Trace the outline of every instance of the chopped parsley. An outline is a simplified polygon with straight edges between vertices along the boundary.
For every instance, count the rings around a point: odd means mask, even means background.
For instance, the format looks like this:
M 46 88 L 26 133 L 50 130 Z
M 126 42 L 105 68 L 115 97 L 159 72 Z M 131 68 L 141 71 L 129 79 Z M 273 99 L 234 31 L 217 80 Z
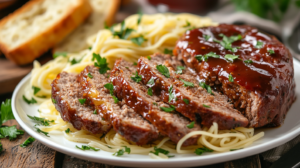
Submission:
M 113 88 L 114 90 L 113 85 L 112 83 L 108 83 L 104 85 L 105 88 L 109 90 L 111 95 L 113 96 Z
M 225 59 L 231 62 L 232 62 L 236 59 L 238 59 L 239 55 L 226 54 L 224 57 Z
M 65 131 L 67 134 L 70 133 L 70 128 L 66 129 Z
M 23 142 L 20 146 L 20 147 L 24 147 L 23 148 L 28 146 L 30 144 L 34 142 L 35 140 L 35 138 L 31 137 L 28 138 L 28 139 Z
M 175 100 L 175 93 L 173 93 L 173 86 L 172 84 L 168 90 L 169 94 L 169 98 L 168 102 L 171 102 L 174 98 Z
M 175 111 L 175 106 L 171 105 L 169 106 L 171 107 L 160 107 L 160 109 L 166 112 L 170 112 Z
M 0 138 L 10 137 L 9 138 L 9 140 L 12 140 L 16 138 L 18 134 L 19 135 L 23 135 L 24 133 L 24 131 L 20 130 L 19 131 L 16 127 L 16 125 L 12 125 L 14 126 L 4 126 L 0 127 Z
M 1 105 L 0 112 L 0 127 L 1 129 L 1 125 L 7 121 L 13 119 L 15 119 L 13 114 L 11 105 L 11 101 L 10 99 L 6 99 L 6 101 L 3 101 Z
M 201 147 L 203 148 L 198 148 L 193 152 L 198 155 L 201 155 L 205 152 L 212 152 L 214 151 L 210 149 L 205 147 Z
M 137 62 L 134 62 L 133 65 L 136 66 L 137 66 Z
M 273 50 L 268 50 L 269 54 L 275 54 L 275 51 Z
M 234 79 L 232 75 L 230 74 L 229 73 L 228 79 L 230 82 L 234 82 Z
M 209 57 L 218 58 L 220 58 L 220 56 L 212 52 L 210 52 L 204 55 L 205 56 L 201 55 L 196 55 L 195 58 L 199 61 L 207 61 Z
M 244 60 L 244 63 L 248 64 L 252 64 L 254 62 L 251 60 Z
M 119 101 L 117 97 L 116 96 L 112 96 L 113 100 L 114 98 L 114 103 L 116 103 L 116 105 Z
M 60 56 L 67 57 L 67 52 L 55 52 L 53 55 L 53 57 L 54 59 Z
M 207 90 L 207 92 L 211 94 L 212 96 L 213 94 L 210 86 L 203 82 L 200 82 L 199 85 L 203 88 Z
M 139 45 L 137 46 L 141 46 L 144 41 L 147 41 L 147 38 L 146 40 L 142 34 L 141 36 L 133 38 L 131 38 L 131 40 L 133 43 Z
M 30 99 L 32 100 L 28 100 L 23 94 L 23 100 L 28 104 L 34 104 L 38 102 L 33 98 Z
M 188 127 L 186 128 L 192 129 L 190 128 L 194 128 L 195 121 L 194 123 L 194 121 L 192 122 L 186 126 Z
M 211 106 L 203 104 L 203 107 L 210 108 Z
M 36 95 L 41 89 L 38 87 L 32 86 L 32 88 L 34 91 L 34 95 Z
M 151 60 L 151 56 L 147 56 L 147 59 L 150 60 Z
M 93 53 L 92 61 L 94 61 L 96 58 L 96 63 L 95 61 L 94 66 L 99 68 L 99 69 L 100 74 L 104 74 L 108 71 L 106 70 L 110 70 L 110 68 L 108 66 L 108 64 L 106 58 L 103 58 L 98 54 Z
M 177 66 L 176 69 L 177 69 L 175 73 L 178 74 L 182 74 L 183 72 L 181 71 L 185 69 L 185 67 L 183 66 Z
M 73 65 L 81 62 L 82 59 L 75 60 L 77 59 L 73 58 L 72 60 L 69 60 L 70 64 Z
M 168 68 L 164 65 L 160 65 L 162 64 L 156 66 L 156 67 L 159 72 L 163 75 L 168 78 L 170 78 L 170 74 Z
M 49 137 L 51 137 L 47 135 L 50 133 L 40 130 L 39 128 L 35 127 L 37 132 L 40 133 L 44 134 L 45 136 Z
M 101 149 L 97 149 L 93 147 L 87 145 L 86 147 L 86 145 L 82 145 L 82 147 L 80 147 L 76 145 L 76 149 L 77 148 L 81 150 L 91 150 L 98 151 Z
M 1 141 L 0 142 L 0 153 L 1 153 L 3 149 Z
M 103 133 L 100 138 L 100 139 L 104 138 L 106 134 L 104 133 Z
M 97 114 L 97 110 L 95 109 L 93 112 L 93 114 Z
M 186 21 L 186 25 L 182 26 L 184 27 L 187 28 L 185 27 L 190 27 L 191 25 L 191 24 L 187 19 Z
M 82 98 L 84 99 L 78 99 L 78 100 L 82 106 L 86 101 L 86 98 Z
M 230 151 L 234 151 L 239 150 L 244 148 L 239 148 L 241 149 L 230 149 Z
M 93 48 L 91 46 L 87 48 L 90 50 Z
M 118 37 L 121 39 L 126 39 L 130 36 L 129 35 L 135 30 L 130 28 L 125 28 L 125 22 L 124 20 L 121 24 L 121 28 L 120 31 L 116 31 L 114 30 L 114 26 L 113 26 L 108 29 L 112 32 L 113 36 L 117 36 Z
M 154 83 L 154 78 L 151 78 L 147 83 L 148 86 L 149 84 L 149 87 L 153 86 L 155 82 Z
M 209 35 L 205 35 L 204 33 L 203 38 L 207 41 L 212 37 Z
M 122 149 L 119 150 L 112 155 L 117 156 L 122 156 L 126 151 L 129 155 L 131 151 L 130 148 L 129 148 L 125 146 L 124 145 L 125 151 Z
M 184 98 L 183 101 L 186 102 L 184 103 L 188 105 L 190 102 L 189 100 Z
M 147 93 L 148 95 L 152 96 L 153 95 L 152 88 L 148 88 Z
M 137 70 L 135 74 L 134 75 L 136 76 L 132 76 L 131 79 L 136 82 L 138 83 L 139 82 L 142 80 L 142 76 L 140 74 L 139 76 Z
M 255 47 L 255 48 L 260 49 L 263 47 L 263 42 L 259 41 L 257 41 L 257 43 Z
M 93 77 L 90 72 L 89 74 L 88 72 L 87 76 L 92 79 Z
M 170 157 L 174 157 L 174 155 L 168 155 L 170 152 L 161 148 L 157 148 L 155 145 L 154 149 L 154 153 L 153 151 L 149 151 L 152 153 L 158 156 L 159 154 L 160 153 L 161 153 L 168 156 L 170 159 Z
M 170 49 L 166 48 L 164 50 L 164 54 L 167 54 L 172 55 L 173 53 L 174 52 Z
M 153 105 L 159 106 L 158 105 L 156 102 L 153 102 Z
M 44 118 L 42 118 L 34 116 L 27 115 L 30 119 L 35 121 L 44 126 L 48 126 L 51 124 L 49 123 L 54 123 L 54 120 L 47 120 Z
M 55 105 L 57 103 L 55 99 L 53 98 L 51 98 L 52 101 Z
M 222 41 L 214 40 L 216 42 L 222 45 L 224 48 L 233 52 L 236 52 L 237 51 L 237 47 L 232 47 L 232 43 L 234 42 L 242 39 L 242 36 L 241 35 L 233 36 L 228 37 L 223 34 L 219 34 L 220 37 L 223 37 Z
M 191 82 L 186 81 L 182 79 L 180 79 L 184 84 L 185 87 L 191 86 L 189 87 L 194 87 L 194 84 Z
M 138 13 L 138 17 L 137 22 L 138 26 L 141 22 L 141 21 L 143 14 L 141 11 L 141 9 Z

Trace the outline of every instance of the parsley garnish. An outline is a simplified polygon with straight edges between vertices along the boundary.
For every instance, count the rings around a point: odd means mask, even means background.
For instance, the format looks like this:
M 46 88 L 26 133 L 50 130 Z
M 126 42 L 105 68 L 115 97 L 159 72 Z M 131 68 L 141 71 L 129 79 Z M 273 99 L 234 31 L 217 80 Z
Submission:
M 1 125 L 7 121 L 13 119 L 15 119 L 13 114 L 11 105 L 11 101 L 10 99 L 6 99 L 5 103 L 4 100 L 1 105 L 0 114 L 0 127 L 1 129 Z
M 174 157 L 174 155 L 168 155 L 169 153 L 170 152 L 161 148 L 157 148 L 155 145 L 154 150 L 156 151 L 152 152 L 154 151 L 149 151 L 152 153 L 158 156 L 159 154 L 160 153 L 161 153 L 168 156 L 169 157 Z
M 23 94 L 23 100 L 28 104 L 34 104 L 38 102 L 33 98 L 30 99 L 32 100 L 28 100 Z
M 169 106 L 171 107 L 160 107 L 160 109 L 166 112 L 171 112 L 175 110 L 175 106 L 171 105 Z
M 203 88 L 207 90 L 207 92 L 211 94 L 212 96 L 213 94 L 210 86 L 203 82 L 200 82 L 199 85 Z
M 67 57 L 67 52 L 55 52 L 53 55 L 53 57 L 54 59 L 60 56 Z
M 53 98 L 51 98 L 52 101 L 55 105 L 57 103 L 55 99 Z
M 273 50 L 268 50 L 269 54 L 274 54 L 276 52 Z
M 205 56 L 201 55 L 196 55 L 195 58 L 199 61 L 207 61 L 209 57 L 218 58 L 220 58 L 220 56 L 212 52 L 210 52 L 204 55 Z
M 148 88 L 147 92 L 148 94 L 148 95 L 152 96 L 153 95 L 152 88 Z
M 41 89 L 38 87 L 32 86 L 32 88 L 34 91 L 34 95 L 36 95 Z
M 125 146 L 124 145 L 125 151 L 126 152 L 129 154 L 130 154 L 131 150 L 129 147 Z
M 236 52 L 237 50 L 237 48 L 236 47 L 232 47 L 232 43 L 234 42 L 242 39 L 242 36 L 241 35 L 233 36 L 228 37 L 223 34 L 219 34 L 220 37 L 223 37 L 222 41 L 214 40 L 216 42 L 222 45 L 224 48 L 233 52 Z
M 209 35 L 205 35 L 204 33 L 203 38 L 207 41 L 212 37 Z
M 47 135 L 50 133 L 40 130 L 39 128 L 35 127 L 37 132 L 40 133 L 44 134 L 45 136 L 49 137 L 51 137 Z
M 263 47 L 263 42 L 259 41 L 257 41 L 257 43 L 255 47 L 255 48 L 260 49 Z
M 124 145 L 125 151 L 122 149 L 119 150 L 112 155 L 117 156 L 122 156 L 126 151 L 129 155 L 131 151 L 130 148 L 129 148 L 125 146 Z
M 101 149 L 97 149 L 95 148 L 90 146 L 82 145 L 82 147 L 80 147 L 76 145 L 76 148 L 83 150 L 91 150 L 98 151 Z
M 65 131 L 67 134 L 70 133 L 70 128 L 66 129 Z
M 109 90 L 111 95 L 113 96 L 113 88 L 114 90 L 113 85 L 112 83 L 108 83 L 104 85 L 105 88 Z
M 140 11 L 139 10 L 138 15 L 137 24 L 139 25 L 141 21 L 143 13 Z
M 187 19 L 186 21 L 186 25 L 182 26 L 184 27 L 188 27 L 192 25 L 190 23 Z
M 171 102 L 175 97 L 175 93 L 173 93 L 173 86 L 172 84 L 168 90 L 169 94 L 169 98 L 168 102 Z
M 142 79 L 141 75 L 138 75 L 138 74 L 137 70 L 134 77 L 133 75 L 131 78 L 133 81 L 137 82 L 137 83 L 141 81 Z
M 185 87 L 191 86 L 189 87 L 194 87 L 194 84 L 191 82 L 186 81 L 182 79 L 180 79 L 184 84 Z
M 96 58 L 96 63 L 95 61 L 94 66 L 99 68 L 99 70 L 100 74 L 104 74 L 108 71 L 106 70 L 110 70 L 110 67 L 109 69 L 108 64 L 106 58 L 103 58 L 98 54 L 93 53 L 93 57 L 92 60 L 93 62 Z
M 194 123 L 194 121 L 189 124 L 187 126 L 189 129 L 194 128 L 195 121 Z
M 151 56 L 147 56 L 147 59 L 150 60 L 151 60 Z
M 162 64 L 156 66 L 156 67 L 159 72 L 163 75 L 168 78 L 170 78 L 170 74 L 168 68 L 164 65 L 160 65 Z
M 236 59 L 238 59 L 239 55 L 226 54 L 224 57 L 225 59 L 231 62 L 232 62 Z
M 95 109 L 93 112 L 93 114 L 97 114 L 97 110 Z
M 104 138 L 106 134 L 104 133 L 103 133 L 100 138 L 100 139 Z
M 24 148 L 25 147 L 26 147 L 30 144 L 34 142 L 35 140 L 35 138 L 31 137 L 28 138 L 28 139 L 23 142 L 24 143 L 19 146 Z
M 210 149 L 205 147 L 201 147 L 203 148 L 198 148 L 193 152 L 197 154 L 197 155 L 201 155 L 205 152 L 212 152 L 214 151 Z
M 87 76 L 92 79 L 93 77 L 90 72 L 89 74 L 88 72 Z
M 173 53 L 174 52 L 170 49 L 166 48 L 164 50 L 164 54 L 167 54 L 172 55 Z
M 230 82 L 234 82 L 234 79 L 232 75 L 230 74 L 229 73 L 228 79 Z
M 114 31 L 113 25 L 110 29 L 111 33 L 112 31 L 113 36 L 117 36 L 121 39 L 126 39 L 130 36 L 129 35 L 135 30 L 130 28 L 125 28 L 125 22 L 124 20 L 121 24 L 121 30 L 119 31 Z
M 0 153 L 1 153 L 3 149 L 1 141 L 0 142 Z
M 203 107 L 210 108 L 211 106 L 203 104 Z
M 74 58 L 71 60 L 69 60 L 70 64 L 73 65 L 81 62 L 82 59 L 77 60 Z
M 82 106 L 86 101 L 86 98 L 82 98 L 84 99 L 78 99 L 78 100 Z
M 133 38 L 131 38 L 131 40 L 133 43 L 138 45 L 141 46 L 144 41 L 147 41 L 147 38 L 146 40 L 142 34 L 141 36 Z
M 113 100 L 114 98 L 114 103 L 116 103 L 116 105 L 119 101 L 117 97 L 116 96 L 112 96 Z
M 44 126 L 48 126 L 51 124 L 49 123 L 54 123 L 54 120 L 50 120 L 52 121 L 48 120 L 44 119 L 46 118 L 42 118 L 34 116 L 27 115 L 29 118 L 39 123 L 40 124 L 42 124 Z
M 184 98 L 183 101 L 186 102 L 184 103 L 188 105 L 190 102 L 189 100 Z
M 239 150 L 244 148 L 239 148 L 241 149 L 230 149 L 230 151 L 234 151 Z
M 137 66 L 137 62 L 134 62 L 133 65 L 136 66 Z
M 0 127 L 0 138 L 9 137 L 9 140 L 12 140 L 16 138 L 18 136 L 16 135 L 20 135 L 24 134 L 24 131 L 20 130 L 19 131 L 16 127 L 16 125 L 12 126 L 4 126 Z
M 156 102 L 152 102 L 154 103 L 152 104 L 157 106 L 158 104 Z
M 154 83 L 154 78 L 151 78 L 147 83 L 148 86 L 151 87 L 153 86 L 155 82 Z
M 89 50 L 93 49 L 91 48 L 93 47 L 88 47 Z
M 248 64 L 252 64 L 254 62 L 251 60 L 244 60 L 244 63 Z
M 178 74 L 182 74 L 182 70 L 186 69 L 185 68 L 184 66 L 178 66 L 176 67 L 177 69 L 178 70 L 174 73 Z

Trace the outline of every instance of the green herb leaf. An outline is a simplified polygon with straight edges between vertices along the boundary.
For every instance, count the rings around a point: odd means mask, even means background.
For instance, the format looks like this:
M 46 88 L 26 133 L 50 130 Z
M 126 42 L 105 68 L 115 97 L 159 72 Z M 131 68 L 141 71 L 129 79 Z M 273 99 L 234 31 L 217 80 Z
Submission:
M 175 100 L 175 93 L 173 93 L 173 86 L 172 84 L 168 90 L 169 94 L 169 101 L 167 102 L 171 102 L 174 98 Z
M 116 105 L 119 101 L 117 97 L 116 96 L 112 96 L 113 100 L 114 98 L 114 103 L 116 103 Z
M 73 65 L 81 62 L 82 59 L 77 60 L 74 58 L 71 60 L 69 60 L 70 64 Z
M 78 99 L 78 100 L 82 106 L 86 101 L 86 98 L 82 98 L 84 99 Z
M 187 19 L 186 21 L 186 25 L 182 26 L 184 27 L 188 27 L 192 25 L 190 23 Z
M 239 55 L 235 55 L 227 54 L 224 56 L 225 59 L 231 62 L 232 62 L 236 59 L 238 59 Z
M 230 82 L 234 82 L 234 79 L 232 75 L 230 74 L 229 73 L 228 79 Z
M 81 150 L 85 150 L 83 151 L 87 150 L 91 150 L 98 151 L 101 149 L 97 149 L 93 147 L 86 145 L 82 145 L 82 147 L 80 147 L 76 145 L 76 149 L 77 148 Z
M 28 139 L 23 142 L 24 143 L 19 146 L 24 148 L 25 147 L 26 147 L 30 144 L 34 142 L 35 140 L 35 138 L 31 137 L 28 138 Z
M 49 123 L 54 123 L 54 120 L 50 120 L 52 121 L 48 120 L 44 119 L 46 118 L 42 118 L 34 116 L 27 115 L 29 118 L 39 123 L 40 124 L 42 124 L 44 126 L 48 126 L 51 124 Z
M 188 105 L 190 102 L 189 100 L 184 98 L 183 101 L 186 102 L 184 103 Z
M 113 36 L 117 36 L 121 39 L 126 39 L 130 36 L 129 35 L 135 30 L 130 28 L 125 28 L 125 22 L 124 20 L 121 24 L 121 29 L 118 33 L 118 31 L 114 31 L 114 26 L 110 27 L 110 31 L 112 32 Z
M 65 131 L 67 134 L 70 133 L 70 128 L 66 129 Z
M 162 64 L 156 66 L 156 67 L 159 72 L 163 75 L 168 78 L 170 78 L 170 74 L 168 68 L 164 65 L 160 65 Z
M 211 106 L 203 104 L 203 107 L 210 108 Z
M 171 105 L 169 106 L 171 107 L 160 107 L 160 109 L 166 112 L 170 112 L 175 111 L 175 106 Z
M 35 127 L 37 132 L 40 133 L 44 134 L 45 136 L 49 137 L 51 137 L 47 135 L 50 133 L 40 130 L 39 128 Z
M 194 87 L 194 84 L 191 82 L 186 81 L 182 79 L 180 79 L 184 84 L 185 87 L 191 86 L 189 87 Z
M 134 75 L 136 76 L 132 76 L 131 79 L 136 82 L 138 83 L 139 82 L 142 80 L 142 76 L 140 74 L 139 76 L 137 70 L 135 74 Z
M 263 42 L 259 41 L 257 41 L 257 43 L 255 47 L 255 48 L 260 49 L 263 47 Z
M 183 72 L 181 71 L 185 69 L 185 67 L 183 66 L 177 66 L 176 69 L 177 67 L 177 71 L 174 73 L 178 74 L 182 74 Z
M 205 56 L 201 55 L 196 55 L 195 58 L 199 61 L 207 61 L 209 57 L 218 58 L 220 58 L 220 56 L 212 52 L 210 52 L 204 55 Z
M 138 15 L 137 23 L 138 25 L 142 22 L 141 21 L 143 14 L 141 11 L 142 10 L 139 10 Z
M 153 76 L 147 83 L 148 86 L 151 87 L 153 86 L 155 82 Z
M 91 48 L 93 47 L 88 47 L 89 50 L 93 49 Z
M 268 50 L 269 54 L 275 54 L 275 51 L 273 50 Z
M 67 52 L 55 52 L 53 55 L 53 57 L 54 59 L 60 56 L 67 57 Z
M 156 102 L 153 102 L 153 105 L 159 106 L 158 105 Z
M 194 121 L 189 124 L 187 126 L 189 129 L 194 128 L 195 121 L 194 123 Z
M 23 100 L 28 104 L 34 104 L 38 102 L 33 98 L 30 99 L 32 100 L 28 100 L 23 94 Z
M 97 114 L 97 110 L 95 109 L 93 112 L 93 114 Z
M 241 35 L 233 36 L 228 37 L 223 34 L 219 34 L 220 37 L 223 37 L 222 41 L 214 40 L 216 42 L 222 45 L 224 48 L 233 52 L 236 52 L 237 50 L 237 49 L 235 46 L 233 49 L 232 44 L 234 42 L 242 39 L 242 36 Z
M 113 85 L 111 82 L 106 84 L 105 83 L 104 87 L 109 90 L 111 95 L 113 96 L 114 95 L 113 92 L 114 91 L 113 88 L 114 90 Z
M 152 88 L 148 88 L 147 93 L 148 95 L 153 96 Z
M 110 67 L 109 69 L 108 64 L 106 58 L 103 58 L 98 54 L 93 53 L 93 57 L 92 60 L 93 62 L 96 58 L 96 63 L 95 61 L 94 66 L 99 68 L 99 70 L 100 74 L 104 74 L 108 71 L 106 70 L 110 70 Z
M 92 73 L 88 73 L 87 76 L 91 79 L 94 77 L 90 74 Z
M 234 151 L 239 150 L 244 148 L 240 148 L 238 149 L 230 149 L 230 151 Z
M 151 60 L 151 56 L 147 56 L 147 59 L 150 60 Z
M 133 65 L 136 66 L 137 66 L 137 62 L 134 62 Z
M 104 133 L 103 133 L 100 138 L 100 139 L 104 138 L 106 134 Z
M 24 131 L 20 130 L 19 131 L 16 127 L 16 125 L 12 126 L 8 126 L 10 127 L 6 126 L 8 127 L 4 126 L 0 127 L 0 135 L 2 135 L 2 137 L 9 137 L 9 140 L 12 140 L 16 138 L 18 134 L 19 135 L 25 134 L 24 133 Z
M 142 34 L 141 36 L 133 38 L 131 38 L 131 40 L 133 43 L 139 45 L 137 46 L 141 46 L 143 42 L 147 41 L 147 38 L 146 40 Z
M 172 55 L 173 54 L 173 50 L 166 48 L 164 50 L 164 54 L 167 54 Z
M 155 145 L 154 150 L 154 152 L 152 151 L 149 152 L 152 153 L 158 156 L 159 154 L 160 153 L 161 153 L 168 156 L 169 157 L 175 157 L 172 155 L 168 155 L 169 153 L 170 152 L 161 148 L 157 148 Z
M 129 154 L 130 154 L 131 150 L 129 147 L 125 146 L 124 145 L 125 151 L 126 152 Z
M 55 105 L 57 103 L 55 99 L 53 98 L 51 98 L 52 101 Z
M 211 95 L 215 95 L 212 93 L 211 87 L 205 83 L 204 82 L 200 82 L 199 85 L 203 88 L 207 90 L 207 92 L 211 94 Z
M 1 141 L 0 142 L 0 153 L 1 153 L 3 149 Z
M 38 87 L 32 86 L 32 88 L 34 91 L 34 95 L 36 95 L 41 89 Z
M 201 155 L 205 152 L 212 152 L 214 151 L 210 149 L 205 147 L 201 147 L 203 148 L 198 148 L 193 152 L 197 154 L 197 155 Z
M 0 128 L 2 124 L 9 120 L 14 119 L 15 119 L 12 111 L 11 103 L 11 99 L 6 99 L 5 103 L 4 100 L 1 105 L 0 114 Z
M 209 35 L 205 35 L 204 33 L 203 38 L 207 41 L 212 37 Z
M 129 148 L 125 146 L 124 145 L 125 151 L 122 149 L 119 150 L 112 155 L 117 156 L 122 156 L 126 151 L 129 155 L 131 151 L 130 148 Z
M 251 60 L 244 60 L 244 63 L 248 64 L 252 64 L 254 62 Z

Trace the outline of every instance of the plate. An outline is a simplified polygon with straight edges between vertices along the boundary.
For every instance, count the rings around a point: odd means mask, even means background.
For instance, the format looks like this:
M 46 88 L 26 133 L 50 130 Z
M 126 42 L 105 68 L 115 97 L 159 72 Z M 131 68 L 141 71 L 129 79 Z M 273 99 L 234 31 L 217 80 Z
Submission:
M 146 155 L 131 154 L 120 157 L 113 156 L 112 153 L 103 151 L 82 151 L 75 148 L 75 145 L 82 145 L 81 143 L 77 143 L 66 140 L 62 135 L 53 134 L 49 133 L 50 137 L 47 137 L 42 134 L 37 133 L 33 126 L 35 124 L 27 118 L 27 114 L 38 116 L 38 105 L 28 105 L 23 101 L 22 96 L 25 90 L 25 86 L 29 84 L 30 74 L 29 74 L 16 86 L 12 99 L 12 109 L 15 117 L 18 122 L 25 131 L 40 142 L 49 147 L 60 152 L 82 159 L 112 165 L 134 167 L 179 167 L 196 166 L 212 164 L 233 160 L 257 154 L 278 146 L 290 140 L 300 134 L 300 115 L 299 111 L 300 107 L 300 63 L 294 59 L 294 65 L 296 85 L 296 94 L 298 98 L 290 109 L 282 126 L 275 128 L 256 129 L 256 132 L 263 131 L 265 132 L 265 136 L 248 147 L 240 150 L 222 153 L 212 152 L 214 153 L 206 153 L 200 156 L 193 154 L 178 154 L 173 158 L 166 160 L 155 160 Z

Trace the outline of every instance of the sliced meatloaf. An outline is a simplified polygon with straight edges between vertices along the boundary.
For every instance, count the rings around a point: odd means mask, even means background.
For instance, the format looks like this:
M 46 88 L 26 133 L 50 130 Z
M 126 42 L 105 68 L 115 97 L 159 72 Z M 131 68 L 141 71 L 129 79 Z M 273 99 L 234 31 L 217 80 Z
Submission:
M 138 74 L 142 76 L 142 82 L 150 88 L 152 88 L 153 92 L 165 102 L 175 106 L 177 111 L 192 120 L 196 120 L 203 125 L 209 127 L 215 122 L 218 123 L 219 129 L 230 129 L 241 126 L 244 127 L 248 125 L 248 119 L 243 116 L 240 112 L 233 108 L 233 105 L 229 103 L 227 97 L 214 91 L 207 90 L 201 87 L 193 75 L 189 74 L 187 70 L 183 66 L 181 62 L 177 61 L 175 57 L 170 57 L 169 55 L 155 54 L 149 59 L 141 57 L 138 62 Z M 158 66 L 165 67 L 167 72 L 165 74 Z M 182 69 L 176 73 L 175 70 L 177 67 Z
M 77 81 L 77 75 L 65 72 L 61 72 L 63 73 L 58 74 L 55 80 L 51 83 L 52 89 L 52 97 L 55 107 L 60 113 L 63 120 L 70 122 L 77 130 L 84 129 L 95 134 L 108 132 L 111 128 L 111 124 L 109 122 L 102 120 L 102 117 L 93 113 L 95 107 L 88 106 L 79 102 L 79 99 L 83 99 L 81 86 Z
M 187 31 L 177 43 L 174 52 L 178 59 L 184 61 L 187 66 L 191 68 L 198 74 L 201 81 L 219 90 L 224 94 L 227 95 L 236 108 L 240 111 L 249 119 L 249 127 L 259 127 L 267 125 L 272 126 L 279 126 L 284 120 L 287 112 L 291 105 L 295 99 L 295 86 L 293 64 L 293 59 L 288 49 L 274 37 L 260 32 L 255 28 L 244 25 L 240 26 L 234 25 L 220 24 L 222 25 L 201 28 Z
M 196 122 L 192 127 L 188 128 L 187 125 L 191 124 L 191 121 L 177 113 L 173 108 L 173 107 L 163 102 L 156 96 L 151 94 L 147 87 L 140 82 L 140 76 L 137 75 L 137 68 L 130 63 L 123 60 L 117 60 L 115 63 L 114 69 L 112 70 L 110 78 L 114 86 L 114 92 L 117 97 L 121 99 L 125 100 L 126 104 L 132 108 L 150 122 L 158 128 L 159 132 L 165 136 L 168 136 L 172 141 L 176 143 L 184 136 L 190 132 L 200 130 L 200 127 Z M 185 141 L 183 145 L 186 146 L 196 144 L 198 136 L 194 136 Z
M 107 84 L 111 86 L 108 76 L 109 76 L 109 73 L 105 74 L 100 74 L 99 69 L 93 66 L 87 66 L 81 73 L 78 79 L 82 85 L 83 91 L 83 95 L 88 101 L 92 105 L 94 105 L 97 110 L 97 113 L 107 121 L 111 123 L 115 131 L 125 138 L 139 145 L 143 145 L 151 142 L 157 139 L 159 135 L 157 128 L 150 123 L 137 113 L 134 110 L 115 98 L 115 100 L 111 94 L 113 90 L 109 90 L 104 86 Z

